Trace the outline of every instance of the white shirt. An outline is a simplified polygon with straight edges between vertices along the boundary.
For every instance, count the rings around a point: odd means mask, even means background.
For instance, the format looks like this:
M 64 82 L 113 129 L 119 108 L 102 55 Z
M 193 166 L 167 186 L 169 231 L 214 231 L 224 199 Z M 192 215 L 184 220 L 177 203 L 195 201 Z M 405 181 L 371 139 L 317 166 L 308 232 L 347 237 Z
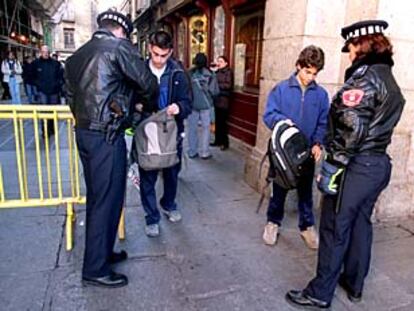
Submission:
M 154 66 L 153 65 L 151 59 L 149 62 L 149 66 L 152 73 L 157 77 L 158 83 L 159 85 L 161 77 L 165 71 L 166 67 L 166 63 L 161 69 L 159 69 Z

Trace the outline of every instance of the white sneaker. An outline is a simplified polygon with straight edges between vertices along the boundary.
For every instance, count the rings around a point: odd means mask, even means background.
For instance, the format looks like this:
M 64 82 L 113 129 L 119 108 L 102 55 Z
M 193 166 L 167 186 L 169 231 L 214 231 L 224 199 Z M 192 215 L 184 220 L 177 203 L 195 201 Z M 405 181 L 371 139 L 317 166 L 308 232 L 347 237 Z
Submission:
M 150 224 L 145 226 L 145 232 L 148 237 L 156 237 L 160 235 L 160 233 L 159 224 Z
M 181 213 L 177 210 L 175 210 L 169 211 L 161 208 L 162 213 L 165 215 L 170 222 L 175 223 L 181 221 L 182 217 Z
M 276 224 L 271 222 L 268 222 L 264 228 L 263 239 L 265 244 L 268 245 L 275 245 L 277 241 L 278 235 L 278 227 L 280 227 Z
M 305 230 L 300 232 L 300 234 L 305 243 L 307 247 L 313 250 L 314 250 L 318 249 L 319 245 L 319 240 L 318 235 L 316 231 L 314 226 L 310 226 L 312 227 L 309 227 Z

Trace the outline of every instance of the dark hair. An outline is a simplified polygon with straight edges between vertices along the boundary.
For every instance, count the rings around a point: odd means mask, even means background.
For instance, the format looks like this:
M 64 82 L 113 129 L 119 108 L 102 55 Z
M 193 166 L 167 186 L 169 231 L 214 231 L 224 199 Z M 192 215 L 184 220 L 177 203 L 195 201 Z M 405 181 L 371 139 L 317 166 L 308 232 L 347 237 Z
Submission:
M 227 57 L 223 55 L 219 55 L 221 56 L 217 57 L 223 59 L 228 65 L 229 62 Z
M 197 53 L 194 58 L 193 63 L 196 69 L 200 69 L 208 67 L 207 66 L 207 58 L 205 54 L 203 53 Z
M 168 32 L 161 30 L 152 34 L 149 39 L 149 43 L 162 49 L 171 49 L 173 48 L 173 44 L 171 35 Z
M 125 29 L 118 23 L 113 20 L 107 19 L 103 19 L 105 20 L 100 21 L 99 26 L 102 28 L 106 29 L 110 31 L 115 30 L 121 27 L 126 35 Z
M 323 69 L 324 65 L 324 53 L 322 49 L 316 46 L 312 45 L 305 47 L 300 53 L 295 65 L 299 65 L 301 68 L 305 68 L 314 67 L 316 68 L 318 72 Z
M 357 55 L 357 60 L 369 54 L 387 54 L 392 57 L 393 53 L 393 47 L 388 38 L 382 34 L 371 34 L 351 39 L 348 44 L 352 43 L 354 46 L 359 45 L 360 47 L 356 53 Z

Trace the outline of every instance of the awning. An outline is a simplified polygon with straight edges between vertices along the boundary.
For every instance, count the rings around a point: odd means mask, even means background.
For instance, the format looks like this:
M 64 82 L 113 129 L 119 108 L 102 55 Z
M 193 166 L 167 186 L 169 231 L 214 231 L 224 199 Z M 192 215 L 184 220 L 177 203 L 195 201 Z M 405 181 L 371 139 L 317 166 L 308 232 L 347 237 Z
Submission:
M 0 43 L 2 43 L 14 46 L 15 47 L 22 47 L 28 49 L 34 50 L 38 50 L 38 47 L 36 47 L 29 45 L 25 45 L 18 42 L 8 37 L 1 35 L 0 36 Z

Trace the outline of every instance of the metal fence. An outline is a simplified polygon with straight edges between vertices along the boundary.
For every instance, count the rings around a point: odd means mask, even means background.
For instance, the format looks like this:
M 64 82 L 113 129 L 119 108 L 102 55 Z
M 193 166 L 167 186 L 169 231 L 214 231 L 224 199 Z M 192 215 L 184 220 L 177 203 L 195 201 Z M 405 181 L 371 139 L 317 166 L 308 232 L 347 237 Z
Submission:
M 87 200 L 80 190 L 84 189 L 80 175 L 79 158 L 75 141 L 74 128 L 74 119 L 68 106 L 24 105 L 0 105 L 0 208 L 39 207 L 56 206 L 66 204 L 66 249 L 70 251 L 73 247 L 73 237 L 75 218 L 74 204 L 84 204 Z M 118 234 L 120 239 L 125 239 L 124 220 L 124 211 L 119 226 Z

